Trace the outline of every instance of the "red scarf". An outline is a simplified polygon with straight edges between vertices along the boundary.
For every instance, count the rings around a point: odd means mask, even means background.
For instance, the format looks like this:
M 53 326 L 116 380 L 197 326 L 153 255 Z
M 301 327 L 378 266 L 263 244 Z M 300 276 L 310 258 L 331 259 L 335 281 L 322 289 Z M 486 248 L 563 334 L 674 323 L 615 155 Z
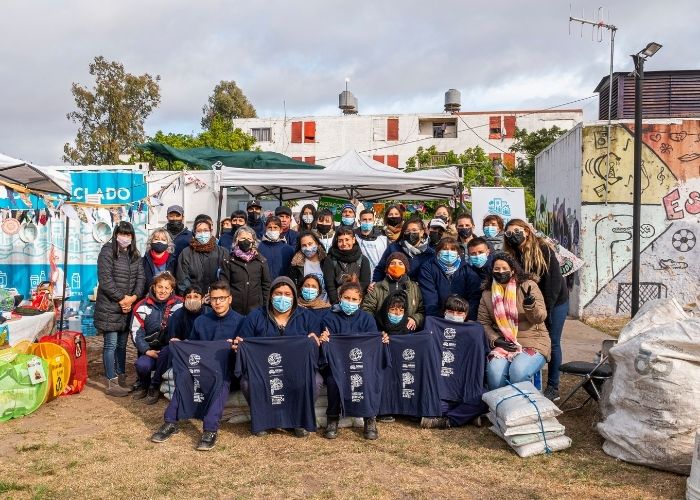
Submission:
M 156 267 L 160 267 L 164 265 L 167 261 L 170 255 L 170 253 L 166 251 L 159 257 L 155 254 L 153 250 L 150 250 L 150 254 L 153 262 Z

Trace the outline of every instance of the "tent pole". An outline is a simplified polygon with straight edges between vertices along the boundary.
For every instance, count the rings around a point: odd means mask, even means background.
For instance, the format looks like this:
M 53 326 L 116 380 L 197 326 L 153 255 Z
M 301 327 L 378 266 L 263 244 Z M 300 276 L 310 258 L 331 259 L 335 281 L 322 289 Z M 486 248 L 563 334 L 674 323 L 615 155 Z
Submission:
M 217 223 L 216 228 L 217 228 L 216 232 L 219 236 L 220 238 L 221 234 L 221 213 L 223 201 L 223 195 L 224 187 L 225 186 L 221 185 L 219 190 L 219 194 L 217 214 Z
M 281 186 L 279 189 L 279 201 L 281 207 L 283 200 L 283 189 Z
M 460 209 L 464 209 L 465 204 L 464 199 L 464 194 L 463 173 L 463 165 L 459 165 L 459 170 L 458 168 L 459 173 L 460 181 L 458 184 L 460 203 Z
M 65 225 L 64 248 L 64 253 L 63 257 L 64 263 L 63 265 L 64 269 L 63 285 L 61 305 L 61 310 L 59 326 L 59 331 L 64 331 L 63 325 L 65 312 L 65 310 L 67 283 L 68 273 L 67 275 L 68 265 L 69 234 L 69 224 L 70 218 L 65 215 Z M 70 200 L 70 197 L 67 199 Z

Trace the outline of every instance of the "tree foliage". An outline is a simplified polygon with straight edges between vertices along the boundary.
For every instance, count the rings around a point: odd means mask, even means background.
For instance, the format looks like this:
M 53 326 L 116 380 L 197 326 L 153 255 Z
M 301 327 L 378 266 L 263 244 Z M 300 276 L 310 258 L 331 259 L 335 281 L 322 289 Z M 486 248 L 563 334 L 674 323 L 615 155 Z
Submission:
M 210 128 L 196 135 L 192 134 L 185 134 L 165 133 L 159 130 L 149 140 L 165 144 L 177 148 L 184 149 L 200 147 L 208 147 L 231 151 L 250 150 L 255 142 L 254 137 L 245 133 L 239 128 L 234 128 L 232 122 L 217 116 L 212 120 Z M 184 163 L 177 161 L 172 163 L 165 159 L 156 156 L 149 152 L 140 152 L 139 159 L 150 163 L 156 170 L 183 170 L 191 167 Z
M 202 108 L 203 116 L 201 123 L 203 129 L 208 129 L 211 127 L 213 120 L 217 116 L 229 121 L 238 118 L 253 118 L 257 117 L 256 111 L 254 107 L 249 101 L 242 91 L 233 80 L 229 81 L 222 80 L 214 89 L 212 94 L 209 98 L 207 104 Z
M 511 151 L 525 156 L 524 160 L 521 159 L 518 163 L 515 173 L 521 180 L 524 186 L 534 194 L 535 190 L 535 157 L 565 132 L 565 130 L 555 126 L 548 129 L 544 128 L 531 132 L 524 129 L 517 128 L 514 135 L 515 139 L 514 143 L 510 148 Z
M 119 154 L 134 152 L 134 145 L 144 141 L 144 122 L 160 102 L 159 76 L 152 77 L 149 73 L 138 76 L 126 73 L 122 64 L 115 61 L 107 61 L 103 56 L 97 56 L 89 66 L 89 72 L 95 79 L 95 84 L 92 90 L 73 82 L 72 91 L 77 109 L 67 114 L 68 119 L 79 125 L 74 146 L 67 142 L 64 146 L 63 160 L 72 164 L 119 164 Z

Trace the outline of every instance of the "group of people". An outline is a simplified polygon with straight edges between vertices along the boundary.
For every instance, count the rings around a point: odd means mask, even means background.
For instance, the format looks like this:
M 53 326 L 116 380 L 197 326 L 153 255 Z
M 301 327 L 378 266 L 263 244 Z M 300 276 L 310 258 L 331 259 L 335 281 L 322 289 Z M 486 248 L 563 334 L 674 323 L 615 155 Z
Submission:
M 172 364 L 171 342 L 228 340 L 234 352 L 246 338 L 305 335 L 320 345 L 336 335 L 375 332 L 389 343 L 391 336 L 421 332 L 427 316 L 455 322 L 480 322 L 490 347 L 484 376 L 489 389 L 529 379 L 549 362 L 546 396 L 558 400 L 559 368 L 562 358 L 560 340 L 568 308 L 568 291 L 553 247 L 524 220 L 512 219 L 505 224 L 498 215 L 487 215 L 478 229 L 470 213 L 451 214 L 449 206 L 438 206 L 427 224 L 421 217 L 405 213 L 401 205 L 389 205 L 382 215 L 383 226 L 379 228 L 377 214 L 348 203 L 342 207 L 340 224 L 335 224 L 333 211 L 304 204 L 296 222 L 289 207 L 281 206 L 263 220 L 261 204 L 255 200 L 223 221 L 216 237 L 214 221 L 207 215 L 197 215 L 191 231 L 185 226 L 182 206 L 169 206 L 166 225 L 150 233 L 143 256 L 137 251 L 134 227 L 128 222 L 119 222 L 98 256 L 99 285 L 94 316 L 95 326 L 104 338 L 103 359 L 108 395 L 122 397 L 129 394 L 150 404 L 157 403 L 162 375 Z M 207 450 L 214 446 L 221 416 L 230 388 L 227 384 L 203 418 L 205 428 L 197 449 Z M 328 423 L 324 437 L 336 438 L 341 410 L 340 395 L 328 366 L 318 372 L 328 391 Z M 177 403 L 174 397 L 165 413 L 165 423 L 151 438 L 160 443 L 177 431 Z M 133 386 L 126 381 L 126 342 L 130 336 L 137 349 L 137 381 Z M 423 426 L 444 428 L 455 424 L 447 414 L 423 419 Z M 378 438 L 376 418 L 366 418 L 364 434 L 369 440 Z M 237 381 L 247 398 L 251 397 L 245 380 Z M 293 429 L 297 436 L 309 434 L 303 429 Z

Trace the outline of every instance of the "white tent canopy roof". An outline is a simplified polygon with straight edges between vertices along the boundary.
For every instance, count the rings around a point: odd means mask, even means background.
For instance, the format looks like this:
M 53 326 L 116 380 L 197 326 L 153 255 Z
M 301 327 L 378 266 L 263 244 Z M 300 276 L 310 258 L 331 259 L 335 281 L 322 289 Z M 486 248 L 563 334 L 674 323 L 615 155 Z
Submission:
M 409 173 L 405 173 L 359 154 L 354 150 L 346 153 L 324 169 L 314 170 L 258 170 L 222 167 L 221 172 L 221 187 L 240 187 L 256 197 L 263 196 L 273 196 L 283 201 L 314 198 L 324 196 L 373 200 L 385 199 L 402 200 L 424 200 L 449 198 L 459 193 L 460 173 L 458 167 L 450 167 Z
M 7 182 L 24 186 L 30 190 L 67 195 L 71 195 L 71 183 L 69 174 L 62 173 L 50 168 L 36 166 L 26 162 L 5 155 L 0 153 L 0 180 Z

